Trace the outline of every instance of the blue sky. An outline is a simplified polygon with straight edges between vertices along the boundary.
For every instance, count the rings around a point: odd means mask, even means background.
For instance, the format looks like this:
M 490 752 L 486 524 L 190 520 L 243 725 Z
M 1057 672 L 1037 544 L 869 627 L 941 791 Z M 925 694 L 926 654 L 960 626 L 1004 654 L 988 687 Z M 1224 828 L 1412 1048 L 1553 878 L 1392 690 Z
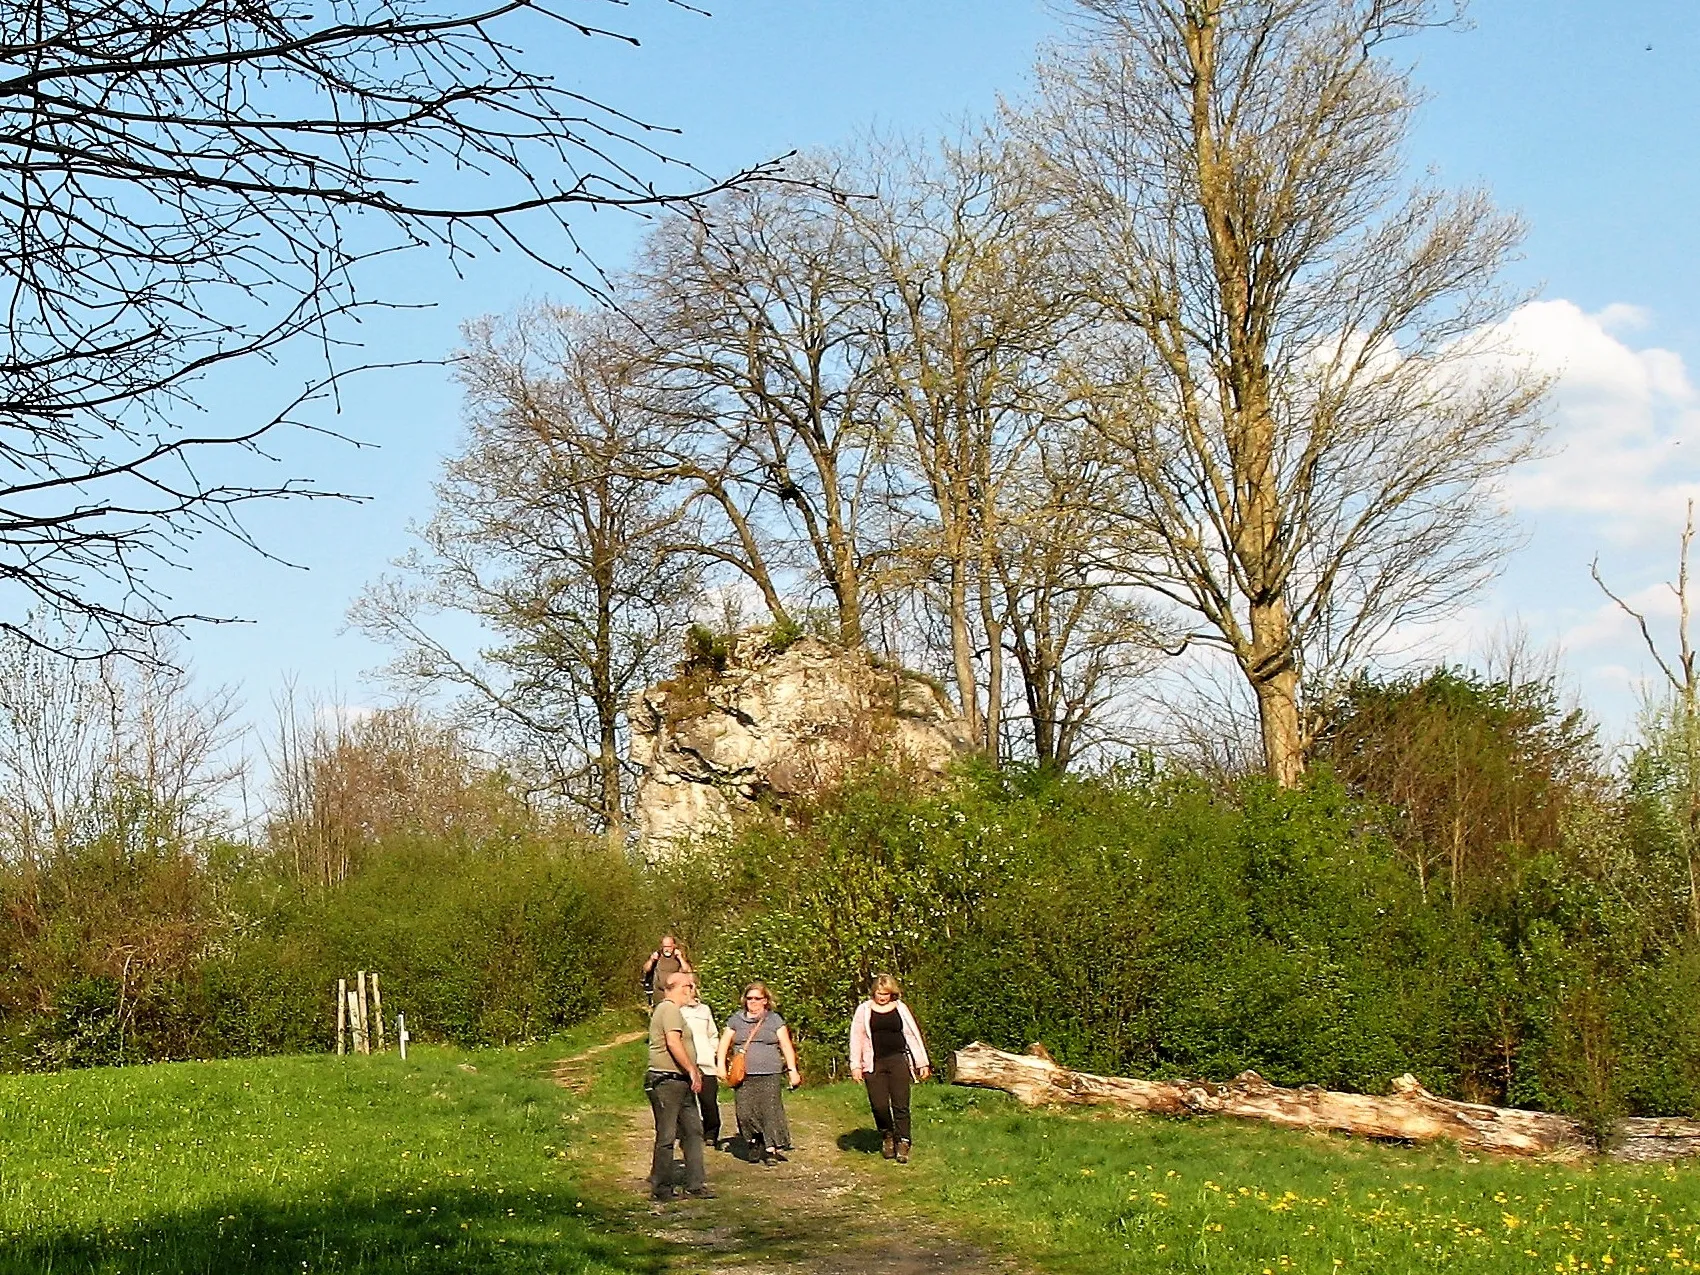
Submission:
M 1620 733 L 1634 715 L 1636 681 L 1651 667 L 1586 573 L 1596 553 L 1611 582 L 1660 617 L 1675 614 L 1659 582 L 1672 577 L 1685 497 L 1700 492 L 1700 235 L 1694 210 L 1700 203 L 1700 6 L 1689 0 L 1478 0 L 1471 29 L 1432 32 L 1410 47 L 1428 97 L 1412 141 L 1411 164 L 1449 184 L 1482 184 L 1529 221 L 1529 238 L 1513 282 L 1538 299 L 1516 317 L 1518 336 L 1558 378 L 1549 455 L 1509 482 L 1505 494 L 1526 540 L 1496 585 L 1413 654 L 1472 654 L 1507 624 L 1525 626 L 1536 645 L 1562 647 L 1565 671 L 1584 702 Z M 642 49 L 563 38 L 557 54 L 570 84 L 685 132 L 670 146 L 712 172 L 801 148 L 832 146 L 873 126 L 924 133 L 991 110 L 1000 92 L 1019 97 L 1038 44 L 1060 30 L 1056 13 L 1038 0 L 727 0 L 707 19 L 655 0 L 606 13 L 643 38 Z M 371 446 L 305 440 L 286 449 L 286 465 L 333 487 L 370 496 L 361 506 L 295 505 L 261 510 L 248 520 L 259 540 L 307 569 L 290 569 L 209 540 L 193 547 L 190 571 L 167 583 L 179 604 L 252 622 L 192 631 L 186 650 L 201 683 L 235 685 L 262 726 L 283 683 L 361 704 L 377 697 L 363 676 L 385 653 L 343 627 L 348 602 L 408 546 L 408 524 L 429 516 L 433 475 L 458 438 L 455 389 L 438 369 L 369 376 L 349 389 L 334 425 Z M 366 325 L 367 353 L 375 359 L 446 354 L 463 320 L 564 291 L 558 279 L 509 255 L 472 262 L 460 275 L 418 256 L 375 283 L 430 309 L 398 312 Z M 643 229 L 634 218 L 602 213 L 580 222 L 586 244 L 605 265 L 618 267 Z

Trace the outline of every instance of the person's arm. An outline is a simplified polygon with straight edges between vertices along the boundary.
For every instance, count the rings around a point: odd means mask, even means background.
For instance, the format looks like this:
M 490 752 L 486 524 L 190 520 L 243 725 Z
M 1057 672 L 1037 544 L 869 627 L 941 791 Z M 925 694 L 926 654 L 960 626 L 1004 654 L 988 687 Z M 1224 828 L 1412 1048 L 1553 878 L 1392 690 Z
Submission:
M 690 973 L 695 973 L 694 967 L 687 957 L 684 949 L 680 947 L 675 949 L 675 954 L 680 963 L 681 972 Z
M 734 1040 L 734 1033 L 729 1024 L 722 1034 L 719 1042 L 716 1059 L 717 1070 L 723 1077 L 727 1071 L 728 1055 Z
M 790 1087 L 795 1088 L 801 1084 L 801 1077 L 794 1048 L 787 1025 L 782 1024 L 777 1031 L 777 1039 L 782 1056 L 786 1064 Z
M 660 954 L 658 949 L 652 953 L 643 966 L 643 972 L 646 976 L 651 973 L 659 959 Z
M 899 1009 L 902 1016 L 908 1044 L 918 1079 L 924 1081 L 930 1077 L 931 1073 L 930 1061 L 917 1022 L 908 1007 L 900 1002 Z
M 867 1002 L 859 1005 L 853 1016 L 850 1034 L 850 1052 L 849 1059 L 853 1080 L 859 1084 L 863 1081 L 865 1073 L 859 1064 L 862 1054 L 861 1047 L 861 1038 L 869 1031 Z
M 689 1076 L 692 1093 L 700 1093 L 702 1086 L 702 1075 L 697 1062 L 685 1045 L 682 1029 L 667 1029 L 665 1036 L 666 1045 L 671 1056 Z

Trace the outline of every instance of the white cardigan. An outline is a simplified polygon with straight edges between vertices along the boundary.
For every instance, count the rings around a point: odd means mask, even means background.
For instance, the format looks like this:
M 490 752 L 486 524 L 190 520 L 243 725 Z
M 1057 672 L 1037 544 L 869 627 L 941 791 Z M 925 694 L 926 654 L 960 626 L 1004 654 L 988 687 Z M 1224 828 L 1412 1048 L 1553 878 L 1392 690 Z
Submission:
M 874 1060 L 871 1030 L 872 1000 L 865 1000 L 856 1010 L 851 1023 L 849 1059 L 852 1070 L 867 1073 L 873 1070 Z M 917 1073 L 931 1065 L 916 1021 L 905 1003 L 899 999 L 895 1004 L 895 1011 L 900 1016 L 912 1071 Z

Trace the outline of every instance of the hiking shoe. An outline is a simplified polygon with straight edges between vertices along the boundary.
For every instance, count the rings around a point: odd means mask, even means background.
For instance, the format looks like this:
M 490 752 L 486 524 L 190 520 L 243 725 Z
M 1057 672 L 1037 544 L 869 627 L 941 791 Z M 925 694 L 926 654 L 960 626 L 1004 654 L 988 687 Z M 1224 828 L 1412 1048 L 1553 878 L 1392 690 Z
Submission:
M 889 1160 L 897 1157 L 895 1135 L 887 1133 L 882 1138 L 882 1157 Z
M 895 1159 L 900 1163 L 908 1163 L 910 1158 L 911 1142 L 909 1139 L 904 1139 L 897 1142 L 895 1154 Z
M 713 1199 L 717 1198 L 715 1193 L 709 1186 L 705 1185 L 701 1187 L 693 1189 L 687 1188 L 684 1192 L 685 1195 L 696 1199 Z
M 674 1190 L 670 1187 L 653 1189 L 650 1195 L 651 1202 L 665 1202 L 674 1199 Z
M 766 1149 L 761 1158 L 761 1163 L 766 1166 L 773 1166 L 778 1164 L 781 1158 L 776 1150 L 772 1149 Z
M 776 1148 L 772 1148 L 768 1150 L 768 1156 L 776 1162 L 787 1162 L 789 1157 L 780 1149 Z

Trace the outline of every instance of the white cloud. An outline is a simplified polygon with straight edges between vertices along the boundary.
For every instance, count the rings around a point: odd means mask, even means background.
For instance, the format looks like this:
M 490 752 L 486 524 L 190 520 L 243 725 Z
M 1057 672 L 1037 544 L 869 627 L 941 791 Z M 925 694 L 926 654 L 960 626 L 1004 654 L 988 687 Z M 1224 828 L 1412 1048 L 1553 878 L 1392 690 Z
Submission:
M 1598 537 L 1615 545 L 1669 544 L 1681 526 L 1687 499 L 1700 495 L 1700 397 L 1680 355 L 1664 348 L 1632 348 L 1618 334 L 1647 325 L 1650 316 L 1636 307 L 1618 304 L 1591 315 L 1569 301 L 1534 302 L 1517 310 L 1504 325 L 1505 340 L 1555 377 L 1546 455 L 1507 477 L 1502 493 L 1516 513 L 1535 516 L 1580 515 L 1591 522 Z

